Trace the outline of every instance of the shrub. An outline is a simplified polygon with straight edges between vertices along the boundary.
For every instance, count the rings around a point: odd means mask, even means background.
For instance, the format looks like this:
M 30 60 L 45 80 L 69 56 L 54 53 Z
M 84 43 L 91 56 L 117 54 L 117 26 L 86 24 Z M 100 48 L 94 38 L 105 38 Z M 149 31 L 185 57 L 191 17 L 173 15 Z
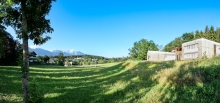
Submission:
M 173 60 L 171 61 L 169 61 L 165 62 L 165 67 L 169 68 L 173 68 L 175 65 L 175 61 Z

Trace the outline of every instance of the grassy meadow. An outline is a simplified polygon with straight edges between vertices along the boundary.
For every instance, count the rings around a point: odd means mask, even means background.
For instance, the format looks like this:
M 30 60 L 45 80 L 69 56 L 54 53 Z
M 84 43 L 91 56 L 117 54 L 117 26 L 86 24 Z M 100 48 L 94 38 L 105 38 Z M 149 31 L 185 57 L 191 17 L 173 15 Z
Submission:
M 144 61 L 138 62 L 134 62 L 114 63 L 98 65 L 98 67 L 90 66 L 84 66 L 86 67 L 79 66 L 67 67 L 47 65 L 32 65 L 30 68 L 30 89 L 32 91 L 35 83 L 37 86 L 37 93 L 41 94 L 44 103 L 174 103 L 178 102 L 187 103 L 204 103 L 211 102 L 216 103 L 220 102 L 220 57 L 215 57 L 215 58 L 204 60 L 181 61 L 159 62 L 148 62 Z M 19 67 L 13 66 L 0 66 L 0 102 L 7 103 L 22 102 L 21 77 L 21 72 Z

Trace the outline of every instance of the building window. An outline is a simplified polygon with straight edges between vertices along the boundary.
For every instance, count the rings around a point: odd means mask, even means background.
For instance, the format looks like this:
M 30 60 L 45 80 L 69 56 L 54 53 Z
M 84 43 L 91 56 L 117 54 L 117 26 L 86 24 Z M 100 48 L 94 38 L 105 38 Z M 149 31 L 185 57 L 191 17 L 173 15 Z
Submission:
M 195 49 L 195 44 L 193 44 L 193 49 Z

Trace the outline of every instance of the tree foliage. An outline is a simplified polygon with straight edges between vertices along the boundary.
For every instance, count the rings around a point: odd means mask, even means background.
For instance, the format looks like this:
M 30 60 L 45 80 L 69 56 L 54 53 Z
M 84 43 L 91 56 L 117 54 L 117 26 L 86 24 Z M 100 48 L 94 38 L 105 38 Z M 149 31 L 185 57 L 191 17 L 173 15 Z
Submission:
M 42 58 L 44 59 L 44 63 L 49 63 L 49 58 L 50 60 L 49 56 L 46 55 Z
M 45 61 L 42 59 L 45 59 L 41 56 L 37 56 L 36 59 L 38 63 L 43 63 Z
M 25 36 L 29 39 L 32 40 L 33 40 L 34 44 L 38 45 L 41 44 L 45 43 L 46 41 L 50 39 L 50 37 L 48 36 L 43 36 L 44 33 L 51 33 L 53 32 L 53 28 L 50 27 L 50 20 L 49 20 L 45 18 L 48 13 L 49 13 L 51 6 L 52 1 L 56 1 L 54 0 L 8 0 L 14 3 L 10 6 L 5 6 L 3 11 L 3 8 L 1 8 L 1 10 L 5 15 L 3 19 L 5 25 L 10 26 L 16 31 L 17 37 L 21 39 L 22 38 Z M 23 25 L 22 16 L 22 12 L 25 12 L 26 21 L 28 25 L 27 26 L 27 32 L 26 30 L 27 35 L 25 35 L 24 34 L 24 30 L 22 29 Z M 7 4 L 6 0 L 2 0 L 2 4 Z
M 179 38 L 176 38 L 172 41 L 166 45 L 165 46 L 163 51 L 165 51 L 170 52 L 172 48 L 178 47 L 182 47 L 181 46 L 183 42 L 182 38 L 181 37 L 177 37 Z
M 18 60 L 20 53 L 21 55 L 21 44 L 16 40 L 14 40 L 12 36 L 10 35 L 12 34 L 10 34 L 3 29 L 0 29 L 0 48 L 1 46 L 0 53 L 0 65 L 17 65 L 17 58 Z
M 64 54 L 61 52 L 60 52 L 57 59 L 58 59 L 58 65 L 59 65 L 63 66 L 65 61 Z
M 136 42 L 134 42 L 134 46 L 130 49 L 129 50 L 129 54 L 131 58 L 141 60 L 146 60 L 147 58 L 147 53 L 149 50 L 154 51 L 158 51 L 159 49 L 158 50 L 158 45 L 157 45 L 151 40 L 149 41 L 145 39 L 141 39 L 140 41 Z
M 2 24 L 2 20 L 3 20 L 0 15 L 0 36 L 1 38 L 6 36 L 8 33 L 4 30 L 6 29 Z M 0 54 L 3 55 L 4 53 L 5 48 L 2 47 L 2 46 L 5 41 L 5 39 L 0 39 L 0 46 L 3 48 L 0 48 Z

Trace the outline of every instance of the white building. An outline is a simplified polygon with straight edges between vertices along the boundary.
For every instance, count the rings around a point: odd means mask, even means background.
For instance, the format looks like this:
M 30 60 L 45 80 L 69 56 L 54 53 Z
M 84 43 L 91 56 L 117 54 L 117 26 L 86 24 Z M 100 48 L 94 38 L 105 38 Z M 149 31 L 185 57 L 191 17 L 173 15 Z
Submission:
M 163 61 L 176 60 L 176 53 L 172 52 L 168 52 L 154 51 L 148 51 L 147 56 L 147 60 L 150 61 Z
M 201 57 L 205 56 L 209 58 L 220 54 L 220 43 L 215 42 L 207 39 L 201 38 L 199 39 L 198 39 L 184 43 L 182 45 L 182 56 L 183 60 L 193 59 L 198 58 L 203 58 Z
M 215 42 L 207 39 L 202 38 L 191 41 L 187 42 L 186 42 L 182 44 L 182 47 L 178 48 L 173 48 L 172 51 L 174 52 L 168 52 L 152 51 L 148 51 L 147 56 L 147 60 L 150 61 L 160 61 L 177 60 L 188 60 L 192 59 L 201 58 L 205 56 L 208 58 L 210 58 L 214 56 L 220 55 L 220 43 Z

